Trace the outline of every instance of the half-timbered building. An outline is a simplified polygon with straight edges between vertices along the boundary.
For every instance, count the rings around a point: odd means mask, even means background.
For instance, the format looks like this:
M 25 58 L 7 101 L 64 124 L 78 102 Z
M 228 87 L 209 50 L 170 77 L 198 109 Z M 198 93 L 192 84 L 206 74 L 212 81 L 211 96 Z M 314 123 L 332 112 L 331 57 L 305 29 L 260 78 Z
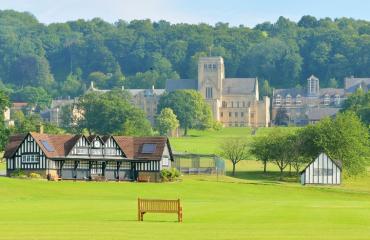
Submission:
M 55 135 L 30 132 L 27 134 L 11 136 L 5 150 L 4 157 L 6 160 L 6 165 L 7 175 L 9 176 L 15 171 L 22 171 L 27 174 L 33 172 L 38 173 L 45 177 L 54 178 L 87 180 L 97 178 L 103 178 L 109 180 L 136 180 L 139 176 L 144 176 L 152 181 L 158 181 L 160 178 L 160 169 L 171 167 L 173 159 L 170 143 L 167 137 L 138 137 L 116 136 L 103 136 L 93 135 L 89 136 L 79 135 Z
M 340 162 L 330 159 L 325 153 L 321 153 L 320 155 L 309 164 L 306 167 L 301 173 L 301 184 L 305 185 L 306 184 L 341 184 L 341 172 L 342 170 Z

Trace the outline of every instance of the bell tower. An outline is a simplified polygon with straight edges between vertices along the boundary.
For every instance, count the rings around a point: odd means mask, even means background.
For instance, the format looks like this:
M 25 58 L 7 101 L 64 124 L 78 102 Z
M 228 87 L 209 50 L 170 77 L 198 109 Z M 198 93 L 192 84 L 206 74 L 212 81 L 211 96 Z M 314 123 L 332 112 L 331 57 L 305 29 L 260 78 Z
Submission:
M 200 57 L 198 64 L 198 89 L 206 101 L 210 106 L 213 113 L 214 120 L 219 120 L 220 116 L 219 115 L 219 107 L 221 106 L 222 98 L 222 84 L 225 77 L 224 61 L 222 57 Z

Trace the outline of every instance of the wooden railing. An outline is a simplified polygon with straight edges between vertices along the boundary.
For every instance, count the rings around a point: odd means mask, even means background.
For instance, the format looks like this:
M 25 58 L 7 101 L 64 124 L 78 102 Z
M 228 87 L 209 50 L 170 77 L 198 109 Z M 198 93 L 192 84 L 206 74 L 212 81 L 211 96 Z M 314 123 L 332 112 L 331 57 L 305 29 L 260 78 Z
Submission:
M 180 200 L 160 200 L 144 199 L 140 199 L 139 197 L 138 202 L 138 221 L 143 221 L 143 215 L 148 212 L 159 213 L 177 213 L 178 215 L 178 222 L 182 222 L 182 208 L 180 204 Z

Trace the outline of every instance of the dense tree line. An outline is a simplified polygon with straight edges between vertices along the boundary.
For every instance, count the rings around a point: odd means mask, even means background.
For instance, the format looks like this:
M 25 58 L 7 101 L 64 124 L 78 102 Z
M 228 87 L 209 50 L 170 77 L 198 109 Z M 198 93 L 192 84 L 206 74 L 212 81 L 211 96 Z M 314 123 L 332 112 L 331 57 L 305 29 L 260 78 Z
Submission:
M 333 20 L 329 18 L 317 19 L 311 16 L 303 16 L 297 23 L 281 16 L 275 23 L 265 22 L 250 28 L 241 25 L 236 27 L 223 23 L 218 23 L 213 26 L 206 24 L 172 24 L 166 21 L 134 20 L 130 22 L 119 20 L 112 24 L 97 18 L 88 21 L 80 20 L 45 25 L 41 23 L 31 14 L 8 10 L 0 11 L 0 73 L 1 87 L 6 88 L 12 93 L 16 91 L 14 99 L 23 98 L 19 93 L 19 88 L 30 86 L 44 88 L 51 97 L 62 96 L 78 96 L 84 91 L 91 80 L 96 81 L 98 87 L 111 88 L 124 85 L 131 88 L 149 88 L 153 85 L 158 88 L 163 88 L 167 78 L 195 78 L 197 70 L 196 64 L 199 57 L 209 55 L 224 56 L 227 76 L 239 77 L 256 76 L 263 80 L 268 80 L 272 87 L 292 87 L 305 84 L 305 80 L 311 73 L 319 77 L 323 86 L 334 86 L 341 85 L 344 77 L 349 75 L 370 76 L 370 60 L 368 56 L 370 52 L 370 22 L 345 18 Z

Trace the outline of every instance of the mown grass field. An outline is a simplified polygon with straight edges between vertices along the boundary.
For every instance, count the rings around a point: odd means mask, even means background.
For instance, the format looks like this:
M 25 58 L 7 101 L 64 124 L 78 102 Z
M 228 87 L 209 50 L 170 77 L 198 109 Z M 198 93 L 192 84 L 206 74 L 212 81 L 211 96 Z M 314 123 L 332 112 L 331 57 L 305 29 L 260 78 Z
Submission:
M 174 239 L 213 239 L 361 239 L 370 239 L 370 176 L 345 181 L 344 185 L 331 187 L 315 186 L 302 186 L 295 181 L 294 177 L 287 178 L 286 182 L 276 181 L 277 177 L 276 167 L 268 164 L 269 175 L 262 174 L 262 164 L 254 161 L 246 161 L 240 163 L 236 177 L 225 176 L 217 178 L 213 176 L 183 176 L 181 182 L 167 183 L 77 182 L 68 181 L 50 182 L 42 180 L 23 180 L 0 177 L 0 239 L 147 239 L 155 240 Z M 177 218 L 176 214 L 147 214 L 144 218 L 145 222 L 137 222 L 137 197 L 148 198 L 181 199 L 184 211 L 184 222 L 180 224 L 176 222 Z M 216 148 L 210 145 L 220 141 L 221 134 L 218 138 L 213 134 L 199 132 L 202 136 L 176 140 L 172 142 L 175 148 L 184 140 L 183 149 L 199 146 L 199 152 Z M 192 143 L 193 138 L 200 139 L 204 138 L 204 142 Z M 232 135 L 234 130 L 226 129 L 225 133 Z
M 171 138 L 171 144 L 174 150 L 180 152 L 204 153 L 208 154 L 211 153 L 215 154 L 219 153 L 219 146 L 225 139 L 230 138 L 241 137 L 249 139 L 256 136 L 267 134 L 273 128 L 262 128 L 258 129 L 255 135 L 252 135 L 252 130 L 249 128 L 224 128 L 219 131 L 210 131 L 190 130 L 187 137 Z M 294 131 L 297 127 L 280 127 L 284 131 Z

